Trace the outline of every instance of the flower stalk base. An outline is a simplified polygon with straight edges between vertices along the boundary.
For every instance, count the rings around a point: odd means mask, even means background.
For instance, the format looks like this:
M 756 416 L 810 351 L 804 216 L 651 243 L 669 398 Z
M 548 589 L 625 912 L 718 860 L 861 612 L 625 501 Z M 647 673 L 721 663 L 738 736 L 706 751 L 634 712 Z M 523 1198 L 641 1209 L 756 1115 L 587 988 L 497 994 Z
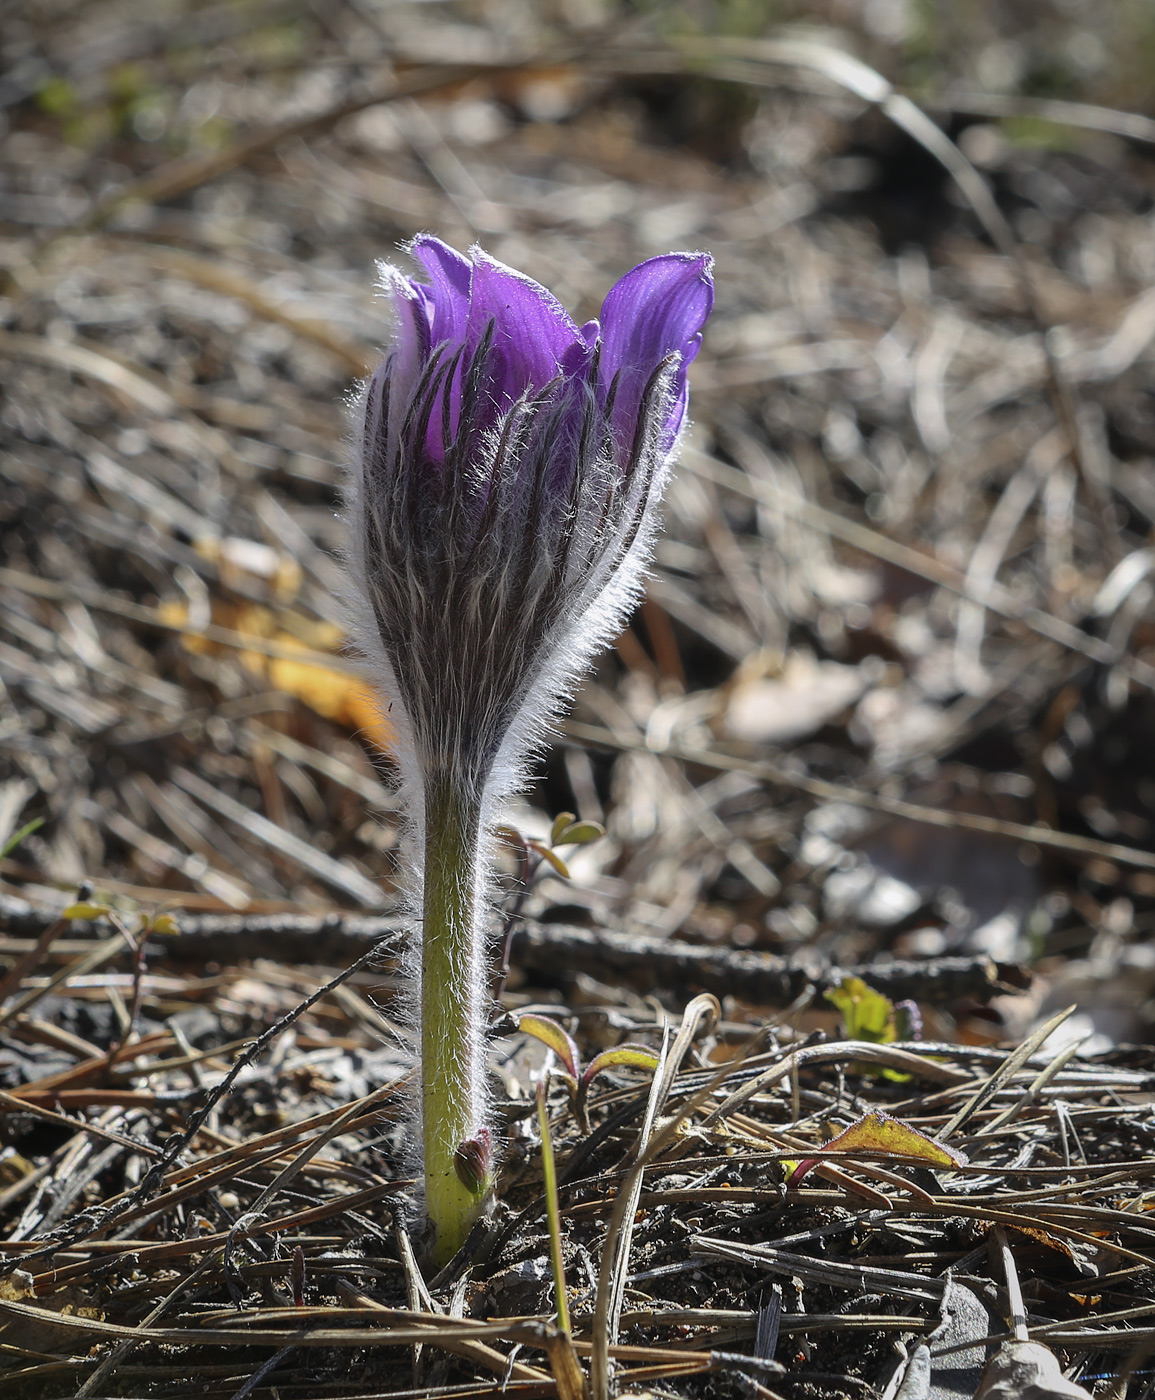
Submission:
M 485 877 L 482 853 L 485 847 L 478 805 L 462 798 L 448 781 L 436 781 L 427 787 L 421 980 L 422 1110 L 426 1212 L 433 1230 L 432 1259 L 440 1268 L 458 1251 L 484 1205 L 492 1177 L 487 1153 L 481 1153 L 481 1174 L 476 1170 L 477 1144 L 488 1141 L 484 1123 L 486 995 L 482 962 L 487 943 L 484 926 Z

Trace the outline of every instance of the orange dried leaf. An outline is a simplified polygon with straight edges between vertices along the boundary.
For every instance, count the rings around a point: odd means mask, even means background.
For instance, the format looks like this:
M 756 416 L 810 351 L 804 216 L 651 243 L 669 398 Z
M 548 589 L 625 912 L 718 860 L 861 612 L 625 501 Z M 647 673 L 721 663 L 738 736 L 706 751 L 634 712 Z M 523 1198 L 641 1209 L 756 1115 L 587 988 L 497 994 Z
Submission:
M 374 744 L 384 752 L 391 753 L 395 752 L 396 735 L 387 718 L 387 705 L 378 694 L 354 679 L 345 676 L 346 686 L 343 704 L 335 719 Z
M 1009 1239 L 1020 1238 L 1047 1248 L 1061 1255 L 1072 1264 L 1079 1265 L 1079 1256 L 1067 1241 L 1039 1227 L 1025 1224 L 1005 1225 Z M 993 1226 L 988 1222 L 977 1222 L 979 1233 L 989 1233 Z
M 270 688 L 294 696 L 318 714 L 359 734 L 386 752 L 393 751 L 396 735 L 386 719 L 380 698 L 356 676 L 309 661 L 269 656 L 255 650 L 238 649 L 235 653 L 246 670 L 264 680 Z M 245 636 L 271 641 L 288 650 L 306 652 L 338 652 L 345 642 L 345 634 L 338 625 L 293 614 L 278 614 L 258 604 L 235 605 L 217 600 L 212 603 L 211 622 Z M 181 645 L 194 654 L 222 654 L 232 649 L 197 635 L 185 635 Z M 158 612 L 163 621 L 183 626 L 188 620 L 188 606 L 177 599 L 160 604 Z M 292 631 L 281 625 L 281 617 L 291 622 Z

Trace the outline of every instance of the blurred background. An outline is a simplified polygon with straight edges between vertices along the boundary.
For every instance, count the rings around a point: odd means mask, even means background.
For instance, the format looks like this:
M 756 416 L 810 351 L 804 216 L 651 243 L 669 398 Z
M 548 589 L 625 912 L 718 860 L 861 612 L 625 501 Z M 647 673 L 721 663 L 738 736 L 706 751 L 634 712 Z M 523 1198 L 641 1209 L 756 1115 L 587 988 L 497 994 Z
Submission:
M 846 966 L 952 956 L 1031 966 L 1033 981 L 1005 970 L 1003 997 L 948 996 L 926 1010 L 931 1034 L 982 1043 L 1019 1034 L 1050 1007 L 1075 1001 L 1097 1048 L 1151 1037 L 1155 972 L 1153 524 L 1155 520 L 1155 10 L 1143 0 L 725 2 L 278 0 L 39 2 L 3 4 L 0 46 L 0 842 L 38 822 L 0 861 L 0 905 L 14 941 L 72 902 L 85 882 L 116 908 L 264 916 L 390 910 L 394 844 L 387 731 L 342 650 L 338 515 L 349 396 L 389 336 L 373 268 L 419 230 L 486 249 L 550 287 L 581 321 L 633 263 L 671 248 L 709 248 L 717 260 L 718 307 L 692 378 L 692 416 L 646 603 L 593 676 L 513 823 L 539 837 L 563 809 L 604 822 L 609 835 L 537 882 L 526 912 L 545 922 Z M 687 992 L 626 968 L 618 984 L 560 965 L 536 984 L 567 1000 Z M 257 1005 L 261 989 L 241 979 L 232 1005 Z M 726 1014 L 749 1011 L 738 979 Z

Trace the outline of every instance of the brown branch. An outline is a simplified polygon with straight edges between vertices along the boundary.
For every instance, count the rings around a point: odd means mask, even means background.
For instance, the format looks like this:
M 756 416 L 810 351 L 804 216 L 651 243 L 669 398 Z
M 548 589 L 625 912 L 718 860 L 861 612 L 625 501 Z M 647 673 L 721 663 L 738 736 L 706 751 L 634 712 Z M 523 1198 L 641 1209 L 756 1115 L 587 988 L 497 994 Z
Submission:
M 841 967 L 818 955 L 783 957 L 761 952 L 695 945 L 680 940 L 641 937 L 616 931 L 529 921 L 514 934 L 514 961 L 533 972 L 555 976 L 560 971 L 644 976 L 647 985 L 691 988 L 768 1004 L 789 1004 L 808 987 L 833 988 L 844 976 L 860 976 L 891 997 L 948 1000 L 967 996 L 983 1001 L 1001 992 L 1021 989 L 1026 983 L 1024 971 L 980 956 L 896 961 Z M 181 932 L 175 935 L 150 934 L 148 942 L 162 946 L 171 959 L 199 962 L 259 958 L 345 966 L 377 947 L 384 963 L 403 932 L 395 918 L 336 912 L 325 915 L 237 914 L 177 914 Z M 28 937 L 52 916 L 0 895 L 0 926 Z

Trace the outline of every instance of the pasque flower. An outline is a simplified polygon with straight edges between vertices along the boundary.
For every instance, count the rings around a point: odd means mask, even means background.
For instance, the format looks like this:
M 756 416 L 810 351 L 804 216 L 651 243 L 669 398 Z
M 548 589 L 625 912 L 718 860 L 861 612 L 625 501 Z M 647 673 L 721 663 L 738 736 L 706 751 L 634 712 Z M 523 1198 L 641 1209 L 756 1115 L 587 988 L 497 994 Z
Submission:
M 422 1066 L 421 1114 L 427 1213 L 433 1227 L 432 1257 L 441 1263 L 457 1249 L 487 1194 L 491 1165 L 485 1095 L 486 978 L 492 827 L 497 804 L 523 781 L 526 765 L 596 650 L 613 639 L 638 596 L 656 525 L 656 512 L 687 405 L 687 374 L 713 303 L 712 260 L 702 253 L 675 253 L 642 262 L 611 288 L 598 319 L 579 328 L 548 290 L 475 248 L 467 258 L 429 235 L 409 245 L 425 277 L 383 269 L 397 319 L 394 344 L 360 399 L 348 514 L 354 633 L 387 698 L 409 823 L 409 892 L 421 936 L 414 939 L 410 970 L 419 990 Z

